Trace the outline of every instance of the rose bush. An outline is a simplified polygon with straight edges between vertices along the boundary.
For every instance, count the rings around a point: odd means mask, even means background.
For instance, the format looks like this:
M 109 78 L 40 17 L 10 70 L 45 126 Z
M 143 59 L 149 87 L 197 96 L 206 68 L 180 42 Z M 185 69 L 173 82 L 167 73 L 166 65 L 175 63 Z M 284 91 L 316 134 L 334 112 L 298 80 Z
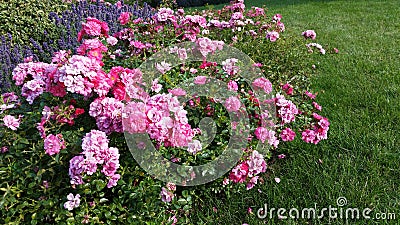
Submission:
M 4 197 L 1 201 L 2 213 L 1 221 L 5 223 L 16 222 L 75 224 L 80 223 L 134 223 L 151 220 L 166 223 L 187 223 L 194 203 L 204 189 L 228 193 L 251 189 L 266 178 L 267 162 L 284 143 L 299 138 L 314 145 L 328 137 L 329 120 L 319 114 L 322 108 L 315 100 L 316 96 L 309 91 L 308 76 L 313 72 L 309 62 L 305 59 L 314 46 L 323 54 L 327 53 L 320 44 L 307 43 L 300 37 L 285 36 L 285 27 L 280 14 L 267 16 L 265 9 L 254 7 L 247 11 L 242 1 L 238 0 L 220 10 L 211 10 L 186 14 L 183 9 L 160 8 L 150 21 L 135 18 L 127 12 L 122 12 L 118 19 L 125 28 L 110 34 L 108 24 L 95 18 L 87 18 L 77 36 L 81 44 L 73 55 L 71 49 L 62 49 L 54 54 L 51 63 L 35 62 L 28 58 L 13 70 L 12 79 L 21 89 L 21 93 L 3 93 L 0 100 L 2 152 L 0 156 L 2 173 L 1 190 Z M 185 183 L 164 183 L 147 174 L 133 158 L 126 144 L 123 133 L 148 134 L 158 152 L 173 162 L 189 166 L 205 164 L 217 158 L 227 147 L 231 134 L 248 130 L 247 143 L 240 160 L 228 173 L 209 184 L 184 188 Z M 192 50 L 198 52 L 204 60 L 174 66 L 166 61 L 154 64 L 154 68 L 161 76 L 146 83 L 148 76 L 141 68 L 142 63 L 167 48 L 171 56 L 184 62 Z M 188 80 L 195 87 L 209 84 L 211 78 L 223 83 L 221 90 L 231 93 L 231 97 L 220 99 L 215 97 L 190 95 L 178 85 Z M 228 56 L 221 62 L 212 61 L 212 56 L 228 46 L 235 47 L 247 54 L 254 60 L 251 65 L 246 65 L 238 58 Z M 245 113 L 250 122 L 248 127 L 230 120 L 230 116 Z M 260 77 L 248 84 L 243 77 L 249 70 L 260 71 Z M 212 117 L 216 130 L 201 129 L 204 117 Z M 195 49 L 169 47 L 185 41 L 193 42 Z M 302 35 L 313 40 L 317 37 L 314 31 L 305 31 Z M 264 104 L 274 105 L 275 110 L 259 111 Z M 265 99 L 258 97 L 257 92 L 273 96 Z M 183 96 L 189 99 L 185 104 L 178 100 Z M 269 147 L 259 151 L 259 143 Z M 193 179 L 199 175 L 194 172 L 188 175 Z

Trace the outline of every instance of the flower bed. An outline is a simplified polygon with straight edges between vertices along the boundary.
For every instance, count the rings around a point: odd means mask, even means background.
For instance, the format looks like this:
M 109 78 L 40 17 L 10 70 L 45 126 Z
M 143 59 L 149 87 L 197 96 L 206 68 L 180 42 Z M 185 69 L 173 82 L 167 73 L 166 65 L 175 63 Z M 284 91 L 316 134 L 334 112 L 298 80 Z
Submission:
M 322 55 L 328 52 L 318 43 L 306 44 L 308 39 L 315 39 L 316 33 L 310 30 L 303 33 L 304 38 L 285 36 L 285 27 L 280 14 L 268 16 L 265 9 L 254 7 L 247 11 L 242 1 L 236 1 L 220 10 L 211 10 L 187 14 L 181 9 L 175 11 L 168 8 L 160 8 L 150 21 L 135 17 L 131 12 L 123 12 L 117 17 L 123 29 L 111 33 L 108 23 L 92 17 L 86 18 L 76 38 L 81 43 L 77 49 L 61 49 L 53 54 L 51 63 L 33 61 L 29 56 L 13 70 L 12 78 L 22 93 L 3 93 L 0 104 L 2 122 L 1 171 L 7 175 L 1 182 L 4 197 L 0 205 L 4 208 L 2 222 L 61 223 L 133 223 L 148 221 L 189 223 L 188 218 L 203 189 L 219 193 L 231 194 L 251 189 L 265 181 L 268 161 L 285 143 L 300 137 L 305 142 L 315 144 L 327 138 L 329 120 L 319 114 L 322 108 L 315 100 L 316 95 L 308 91 L 308 77 L 312 70 L 310 62 L 305 59 L 315 46 Z M 218 162 L 218 167 L 200 167 L 214 162 Z M 163 161 L 154 161 L 159 156 Z

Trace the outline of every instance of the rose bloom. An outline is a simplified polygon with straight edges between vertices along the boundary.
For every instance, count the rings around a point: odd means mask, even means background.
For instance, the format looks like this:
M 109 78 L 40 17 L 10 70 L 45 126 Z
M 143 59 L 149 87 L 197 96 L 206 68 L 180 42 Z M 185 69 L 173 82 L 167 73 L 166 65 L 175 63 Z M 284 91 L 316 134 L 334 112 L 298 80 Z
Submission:
M 0 153 L 5 153 L 9 151 L 7 150 L 9 150 L 7 146 L 4 146 L 0 148 Z
M 166 185 L 166 187 L 169 189 L 167 190 L 174 191 L 176 190 L 176 185 L 174 183 L 170 182 L 169 181 Z
M 3 119 L 4 125 L 12 130 L 17 130 L 18 126 L 19 128 L 20 123 L 19 119 L 17 119 L 13 116 L 10 115 L 6 115 Z
M 279 33 L 275 31 L 271 31 L 273 32 L 268 32 L 266 36 L 266 38 L 270 40 L 272 42 L 278 41 L 276 40 L 279 39 Z
M 306 129 L 308 130 L 303 131 L 302 134 L 302 140 L 306 142 L 307 143 L 312 143 L 314 140 L 316 135 L 314 131 L 312 130 Z
M 282 17 L 282 15 L 280 14 L 276 14 L 273 16 L 273 20 L 276 21 L 281 21 Z
M 107 188 L 110 188 L 116 186 L 119 179 L 120 179 L 120 175 L 119 174 L 115 174 L 111 176 L 107 185 Z
M 155 65 L 157 70 L 163 74 L 164 74 L 168 71 L 172 69 L 171 64 L 167 63 L 164 61 L 160 63 L 156 63 L 156 65 Z
M 115 4 L 115 7 L 116 5 L 118 9 L 122 8 L 122 2 L 121 1 L 117 1 Z
M 244 162 L 239 165 L 238 165 L 233 169 L 232 170 L 229 176 L 229 179 L 236 183 L 242 183 L 246 180 L 248 173 L 249 167 L 247 163 L 245 162 Z
M 162 187 L 161 194 L 160 192 L 161 199 L 162 201 L 167 203 L 172 201 L 173 197 L 174 199 L 174 194 L 166 189 L 167 188 Z
M 177 51 L 178 57 L 182 60 L 184 60 L 188 58 L 187 53 L 185 48 L 179 48 Z
M 279 157 L 277 158 L 282 159 L 286 157 L 286 155 L 285 154 L 281 154 L 277 156 Z
M 262 144 L 263 143 L 267 140 L 268 140 L 269 136 L 269 132 L 266 128 L 262 127 L 258 127 L 255 131 L 255 136 L 256 134 L 257 139 L 261 140 Z
M 103 22 L 95 18 L 89 17 L 86 19 L 86 23 L 82 23 L 82 29 L 79 31 L 78 36 L 78 41 L 80 42 L 82 39 L 84 35 L 94 36 L 98 36 L 102 35 L 106 37 L 108 37 L 109 28 L 107 23 L 105 22 Z
M 188 71 L 190 71 L 190 73 L 194 74 L 198 72 L 198 70 L 194 68 L 192 68 Z
M 322 108 L 318 103 L 314 102 L 312 103 L 314 107 L 314 108 L 320 111 L 322 110 Z
M 193 142 L 188 143 L 188 147 L 187 151 L 192 154 L 194 155 L 198 152 L 202 150 L 202 146 L 200 141 L 196 140 L 191 141 Z
M 173 95 L 178 96 L 182 96 L 186 95 L 186 94 L 185 90 L 184 90 L 180 88 L 177 88 L 173 89 L 172 90 L 170 89 L 167 91 Z
M 246 186 L 246 190 L 249 190 L 253 188 L 257 182 L 259 177 L 257 176 L 255 176 L 251 178 L 249 182 L 248 182 Z M 249 207 L 248 212 L 251 213 L 251 208 L 250 209 Z
M 286 84 L 282 86 L 282 89 L 287 93 L 285 94 L 292 95 L 293 93 L 293 88 L 290 84 L 286 83 Z
M 56 135 L 50 134 L 51 135 L 47 136 L 44 142 L 44 147 L 46 154 L 51 155 L 57 154 L 59 153 L 61 149 L 65 149 L 65 144 L 61 133 Z
M 81 197 L 78 193 L 75 197 L 71 192 L 67 197 L 67 199 L 68 201 L 64 203 L 64 208 L 70 211 L 74 209 L 75 208 L 79 207 L 80 203 L 80 197 Z
M 314 99 L 315 99 L 316 95 L 315 95 L 312 93 L 308 91 L 305 91 L 305 93 L 309 98 Z
M 207 77 L 205 76 L 197 76 L 194 81 L 195 84 L 200 85 L 205 84 L 207 80 Z
M 262 89 L 268 94 L 272 92 L 272 84 L 269 80 L 264 77 L 262 77 L 254 80 L 252 84 L 254 89 Z
M 263 66 L 262 63 L 254 63 L 253 66 L 256 67 L 262 67 Z
M 302 37 L 303 35 L 305 39 L 309 38 L 313 40 L 315 40 L 316 36 L 316 34 L 314 30 L 307 30 L 303 32 L 302 35 Z
M 152 82 L 152 85 L 151 90 L 157 93 L 161 91 L 162 87 L 162 85 L 158 83 L 158 79 L 154 79 Z
M 228 90 L 233 91 L 237 91 L 238 90 L 238 86 L 236 82 L 234 80 L 230 80 L 228 83 Z
M 287 141 L 293 141 L 296 135 L 296 133 L 292 130 L 289 128 L 287 128 L 283 130 L 280 135 L 282 140 L 286 142 Z
M 116 38 L 112 36 L 111 36 L 106 39 L 107 43 L 113 46 L 117 44 L 118 41 L 117 38 Z
M 240 101 L 237 97 L 233 96 L 230 96 L 225 102 L 225 106 L 228 112 L 238 111 L 239 110 L 241 106 L 241 102 Z

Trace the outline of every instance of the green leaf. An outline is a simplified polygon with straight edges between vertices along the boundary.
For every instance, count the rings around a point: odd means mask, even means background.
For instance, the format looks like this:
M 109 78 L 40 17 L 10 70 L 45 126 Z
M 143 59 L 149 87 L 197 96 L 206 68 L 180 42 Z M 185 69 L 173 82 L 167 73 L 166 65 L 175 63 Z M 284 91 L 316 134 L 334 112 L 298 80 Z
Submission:
M 94 183 L 97 191 L 101 191 L 106 185 L 105 181 L 101 180 L 94 180 L 92 183 L 93 185 Z
M 23 138 L 19 139 L 19 141 L 20 143 L 29 145 L 30 144 L 28 140 L 26 138 Z
M 184 205 L 188 203 L 187 202 L 186 199 L 180 198 L 178 201 L 178 202 L 180 205 Z
M 105 214 L 106 219 L 107 218 L 110 218 L 111 216 L 111 212 L 109 211 L 108 210 Z

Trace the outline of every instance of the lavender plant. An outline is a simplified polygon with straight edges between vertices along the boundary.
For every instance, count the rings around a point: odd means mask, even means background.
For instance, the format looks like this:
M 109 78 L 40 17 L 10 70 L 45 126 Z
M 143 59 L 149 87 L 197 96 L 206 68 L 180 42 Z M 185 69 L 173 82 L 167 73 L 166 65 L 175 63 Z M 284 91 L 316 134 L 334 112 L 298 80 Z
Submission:
M 62 28 L 58 30 L 60 38 L 56 42 L 58 49 L 69 49 L 74 50 L 78 45 L 76 38 L 77 33 L 82 28 L 81 22 L 88 17 L 93 17 L 108 23 L 110 31 L 110 34 L 120 30 L 121 26 L 118 20 L 119 15 L 123 12 L 129 12 L 135 17 L 146 19 L 150 18 L 154 13 L 153 9 L 148 4 L 144 3 L 140 9 L 137 2 L 133 5 L 121 4 L 122 5 L 102 3 L 98 1 L 94 5 L 86 1 L 82 1 L 71 5 L 71 9 L 65 11 L 60 15 L 53 12 L 49 14 L 50 20 L 54 21 L 55 25 Z
M 23 56 L 31 56 L 35 59 L 39 58 L 33 53 L 31 48 L 27 46 L 22 46 L 17 44 L 13 45 L 12 42 L 12 34 L 7 34 L 9 35 L 4 35 L 0 37 L 0 89 L 2 93 L 10 88 L 11 73 L 17 64 L 23 61 Z
M 122 28 L 118 20 L 119 15 L 123 12 L 129 12 L 134 17 L 148 19 L 154 14 L 154 10 L 145 2 L 141 8 L 138 3 L 132 5 L 124 4 L 113 4 L 100 2 L 92 3 L 85 1 L 81 1 L 71 5 L 69 10 L 63 11 L 60 15 L 55 12 L 49 13 L 49 18 L 57 29 L 52 29 L 51 33 L 45 30 L 43 33 L 43 39 L 40 41 L 30 38 L 29 43 L 21 44 L 15 43 L 11 34 L 5 35 L 0 37 L 1 41 L 0 46 L 0 87 L 1 93 L 6 92 L 10 87 L 10 78 L 13 69 L 27 57 L 33 57 L 33 60 L 39 60 L 45 62 L 49 62 L 54 52 L 64 49 L 70 49 L 73 53 L 79 44 L 76 38 L 78 32 L 81 28 L 81 24 L 84 19 L 88 17 L 93 17 L 98 18 L 108 23 L 110 29 L 110 33 L 114 33 Z

